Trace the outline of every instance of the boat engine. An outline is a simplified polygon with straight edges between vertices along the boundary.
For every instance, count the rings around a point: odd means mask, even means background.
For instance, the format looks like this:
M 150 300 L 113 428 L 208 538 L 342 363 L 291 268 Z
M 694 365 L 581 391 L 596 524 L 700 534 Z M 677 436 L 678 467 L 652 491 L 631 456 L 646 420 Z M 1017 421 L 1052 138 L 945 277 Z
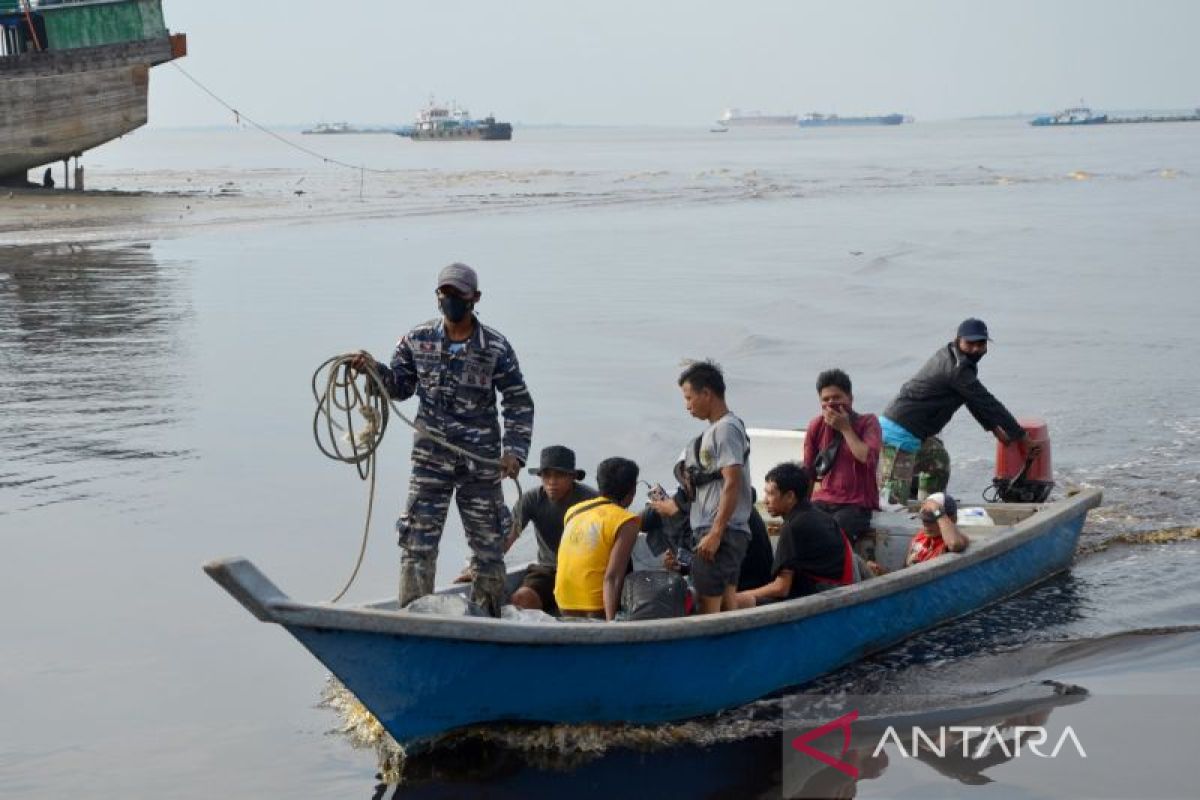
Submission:
M 992 485 L 995 501 L 1018 503 L 1042 503 L 1047 500 L 1054 485 L 1048 426 L 1044 420 L 1037 418 L 1022 418 L 1017 420 L 1027 435 L 1022 441 L 1006 443 L 997 442 L 995 471 Z

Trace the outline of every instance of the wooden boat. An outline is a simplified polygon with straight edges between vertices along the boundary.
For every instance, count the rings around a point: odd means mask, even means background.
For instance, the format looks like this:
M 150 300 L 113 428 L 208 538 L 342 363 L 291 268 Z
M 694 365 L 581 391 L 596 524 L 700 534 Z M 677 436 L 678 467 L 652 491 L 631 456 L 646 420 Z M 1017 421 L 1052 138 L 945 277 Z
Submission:
M 394 601 L 351 607 L 298 602 L 288 597 L 249 561 L 238 558 L 210 562 L 203 569 L 260 620 L 282 625 L 356 695 L 400 744 L 412 745 L 470 724 L 501 721 L 569 723 L 608 722 L 661 723 L 710 714 L 801 684 L 928 629 L 969 614 L 1019 592 L 1069 567 L 1088 510 L 1100 504 L 1101 491 L 1089 489 L 1052 503 L 986 505 L 995 527 L 970 527 L 972 543 L 968 550 L 825 593 L 754 609 L 678 619 L 612 623 L 528 623 L 472 617 L 441 617 L 398 610 Z M 876 514 L 880 557 L 894 563 L 920 524 L 906 513 Z
M 0 183 L 25 185 L 28 169 L 74 157 L 146 124 L 150 68 L 187 55 L 186 36 L 168 32 L 159 0 L 95 0 L 88 2 L 0 0 Z

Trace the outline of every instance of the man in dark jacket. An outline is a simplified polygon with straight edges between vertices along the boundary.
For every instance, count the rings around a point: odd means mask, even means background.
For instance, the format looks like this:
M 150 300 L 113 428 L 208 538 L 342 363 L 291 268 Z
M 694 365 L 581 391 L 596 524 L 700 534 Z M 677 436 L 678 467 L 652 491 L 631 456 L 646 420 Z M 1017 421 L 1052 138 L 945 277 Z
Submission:
M 955 340 L 938 350 L 913 377 L 903 385 L 898 394 L 885 409 L 880 421 L 883 435 L 883 448 L 879 463 L 879 484 L 890 487 L 891 500 L 904 503 L 910 497 L 912 480 L 917 454 L 925 440 L 937 435 L 964 403 L 982 427 L 1004 443 L 1023 439 L 1027 434 L 1014 417 L 984 386 L 977 377 L 977 363 L 987 353 L 988 329 L 982 320 L 970 318 L 960 323 Z

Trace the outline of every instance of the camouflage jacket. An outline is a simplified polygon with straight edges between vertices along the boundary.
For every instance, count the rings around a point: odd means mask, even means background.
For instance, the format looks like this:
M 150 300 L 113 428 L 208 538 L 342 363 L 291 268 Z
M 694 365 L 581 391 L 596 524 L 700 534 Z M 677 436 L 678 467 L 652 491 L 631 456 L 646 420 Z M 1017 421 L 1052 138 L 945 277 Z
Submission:
M 533 401 L 525 384 L 514 349 L 501 334 L 476 320 L 475 331 L 461 350 L 453 353 L 440 318 L 416 326 L 399 341 L 389 367 L 381 366 L 380 374 L 391 396 L 403 400 L 417 394 L 420 403 L 417 420 L 452 443 L 487 457 L 498 458 L 502 449 L 526 463 L 531 442 L 534 411 Z M 504 425 L 503 441 L 497 414 L 496 392 L 502 393 Z

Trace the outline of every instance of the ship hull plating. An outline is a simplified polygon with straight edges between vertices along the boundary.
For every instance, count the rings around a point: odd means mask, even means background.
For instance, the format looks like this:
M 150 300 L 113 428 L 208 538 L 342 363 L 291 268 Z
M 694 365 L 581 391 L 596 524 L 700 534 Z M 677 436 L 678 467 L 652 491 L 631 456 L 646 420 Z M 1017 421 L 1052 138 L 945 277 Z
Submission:
M 469 127 L 458 127 L 446 129 L 428 130 L 415 130 L 409 136 L 415 141 L 446 141 L 469 140 L 508 141 L 512 139 L 512 126 L 508 123 L 492 123 L 492 124 Z

